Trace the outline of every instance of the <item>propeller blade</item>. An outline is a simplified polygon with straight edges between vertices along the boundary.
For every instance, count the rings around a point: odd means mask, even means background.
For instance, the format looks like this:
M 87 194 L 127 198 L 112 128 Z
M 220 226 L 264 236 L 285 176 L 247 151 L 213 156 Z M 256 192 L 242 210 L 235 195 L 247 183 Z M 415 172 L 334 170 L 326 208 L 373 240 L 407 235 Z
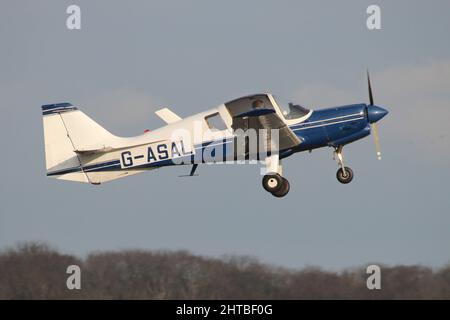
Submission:
M 376 151 L 377 156 L 378 160 L 381 160 L 381 149 L 379 139 L 378 131 L 378 127 L 376 123 L 372 123 L 371 126 L 372 132 L 374 139 Z
M 372 92 L 370 77 L 369 72 L 367 69 L 367 73 L 368 87 L 369 95 L 370 105 L 374 105 L 373 93 Z

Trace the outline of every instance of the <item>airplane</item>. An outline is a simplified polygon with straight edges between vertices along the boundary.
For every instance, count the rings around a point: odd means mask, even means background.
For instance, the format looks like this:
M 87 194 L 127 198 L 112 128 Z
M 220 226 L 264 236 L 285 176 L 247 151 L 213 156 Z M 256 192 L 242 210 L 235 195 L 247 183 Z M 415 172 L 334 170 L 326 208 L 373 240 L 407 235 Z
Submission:
M 339 166 L 336 176 L 339 183 L 348 184 L 353 180 L 354 173 L 350 167 L 344 165 L 343 147 L 373 133 L 378 158 L 381 159 L 377 122 L 388 114 L 387 110 L 374 104 L 369 72 L 367 72 L 369 103 L 352 104 L 317 110 L 311 110 L 300 105 L 289 103 L 270 93 L 259 93 L 238 98 L 222 104 L 217 107 L 188 117 L 183 119 L 167 108 L 160 109 L 154 113 L 168 124 L 151 132 L 147 130 L 141 135 L 134 137 L 120 137 L 113 135 L 73 105 L 69 103 L 48 104 L 42 106 L 47 176 L 57 179 L 87 183 L 96 185 L 113 180 L 159 168 L 177 165 L 193 165 L 188 176 L 194 176 L 199 164 L 212 164 L 233 162 L 262 164 L 264 171 L 262 182 L 263 188 L 274 196 L 280 198 L 286 196 L 290 190 L 289 182 L 283 175 L 282 160 L 296 153 L 324 147 L 333 147 L 334 157 Z

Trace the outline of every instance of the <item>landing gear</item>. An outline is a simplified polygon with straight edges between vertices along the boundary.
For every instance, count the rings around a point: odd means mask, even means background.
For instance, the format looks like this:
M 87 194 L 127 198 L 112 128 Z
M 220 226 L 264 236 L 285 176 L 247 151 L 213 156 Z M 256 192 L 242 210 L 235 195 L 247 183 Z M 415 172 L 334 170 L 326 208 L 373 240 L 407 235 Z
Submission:
M 283 197 L 287 195 L 290 189 L 290 185 L 287 179 L 286 179 L 277 173 L 272 173 L 274 174 L 268 174 L 264 176 L 262 180 L 262 184 L 265 190 L 271 193 L 276 197 L 280 197 L 279 198 Z
M 283 179 L 285 179 L 278 174 L 276 173 L 274 174 L 268 174 L 263 177 L 262 182 L 263 186 L 265 190 L 272 193 L 278 191 L 279 191 L 283 184 Z
M 278 154 L 274 154 L 267 157 L 265 160 L 266 163 L 265 174 L 262 180 L 262 184 L 265 190 L 273 194 L 273 196 L 281 198 L 287 195 L 290 189 L 290 185 L 287 179 L 282 176 L 282 166 Z
M 272 195 L 279 198 L 286 196 L 290 190 L 290 185 L 288 180 L 282 177 L 283 181 L 281 188 L 277 191 L 276 192 L 272 192 Z
M 343 184 L 347 184 L 351 182 L 353 178 L 353 172 L 351 168 L 347 167 L 345 167 L 345 172 L 342 167 L 337 171 L 336 176 L 338 181 Z
M 336 174 L 337 179 L 340 183 L 345 184 L 346 184 L 350 183 L 353 179 L 354 174 L 351 168 L 347 167 L 344 166 L 344 162 L 342 152 L 343 146 L 340 146 L 335 149 L 334 156 L 334 158 L 338 163 L 340 167 Z

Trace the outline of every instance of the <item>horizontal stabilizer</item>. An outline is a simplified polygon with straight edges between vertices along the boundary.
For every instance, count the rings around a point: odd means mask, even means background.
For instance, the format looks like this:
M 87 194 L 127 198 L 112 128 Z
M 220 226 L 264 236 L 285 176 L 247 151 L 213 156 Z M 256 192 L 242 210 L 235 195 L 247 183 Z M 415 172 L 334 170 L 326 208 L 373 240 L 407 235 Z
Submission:
M 96 148 L 82 149 L 74 150 L 77 154 L 84 155 L 96 154 L 101 153 L 109 152 L 114 150 L 114 148 L 105 146 L 105 147 Z
M 168 124 L 169 124 L 182 120 L 182 118 L 181 118 L 173 112 L 167 108 L 163 108 L 155 112 L 155 114 Z
M 150 142 L 141 143 L 137 144 L 128 144 L 121 146 L 116 146 L 116 147 L 104 145 L 97 145 L 89 146 L 84 148 L 80 148 L 73 150 L 78 154 L 83 155 L 87 155 L 105 153 L 133 147 L 137 147 L 149 144 L 150 143 L 157 143 L 165 141 L 166 140 L 154 140 Z

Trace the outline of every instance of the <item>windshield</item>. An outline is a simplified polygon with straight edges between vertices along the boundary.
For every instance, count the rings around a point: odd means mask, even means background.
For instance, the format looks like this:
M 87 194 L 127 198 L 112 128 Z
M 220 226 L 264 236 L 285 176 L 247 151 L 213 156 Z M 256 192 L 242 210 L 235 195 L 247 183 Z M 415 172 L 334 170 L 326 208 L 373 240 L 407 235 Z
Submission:
M 276 96 L 274 96 L 274 98 L 282 113 L 285 119 L 290 120 L 299 118 L 304 116 L 309 113 L 309 110 L 305 107 L 288 102 Z

